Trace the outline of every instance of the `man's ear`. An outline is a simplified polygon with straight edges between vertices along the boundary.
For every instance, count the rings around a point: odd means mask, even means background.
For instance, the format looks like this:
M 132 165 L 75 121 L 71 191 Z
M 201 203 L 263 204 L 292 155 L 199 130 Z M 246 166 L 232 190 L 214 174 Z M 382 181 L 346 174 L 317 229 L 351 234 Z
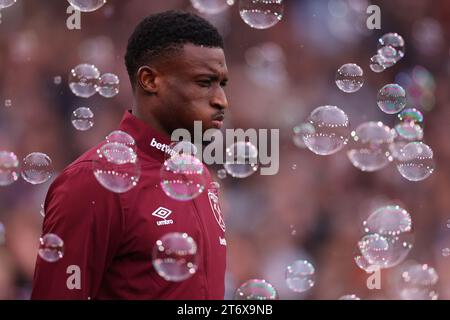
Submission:
M 158 90 L 158 85 L 159 81 L 158 80 L 159 74 L 156 70 L 156 69 L 149 66 L 142 66 L 138 69 L 137 74 L 137 82 L 140 87 L 146 92 L 150 94 L 157 94 Z

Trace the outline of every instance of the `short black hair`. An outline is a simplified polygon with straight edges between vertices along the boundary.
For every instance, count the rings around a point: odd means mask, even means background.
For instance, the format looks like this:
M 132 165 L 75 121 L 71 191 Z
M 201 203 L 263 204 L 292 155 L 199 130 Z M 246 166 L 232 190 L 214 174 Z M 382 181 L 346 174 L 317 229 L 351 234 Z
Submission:
M 125 63 L 133 89 L 135 84 L 135 78 L 137 71 L 141 66 L 151 62 L 155 58 L 164 54 L 175 52 L 183 47 L 184 44 L 190 43 L 200 46 L 223 48 L 224 46 L 222 37 L 214 26 L 206 20 L 194 14 L 188 12 L 175 10 L 172 10 L 150 15 L 145 18 L 137 25 L 128 42 L 125 58 Z

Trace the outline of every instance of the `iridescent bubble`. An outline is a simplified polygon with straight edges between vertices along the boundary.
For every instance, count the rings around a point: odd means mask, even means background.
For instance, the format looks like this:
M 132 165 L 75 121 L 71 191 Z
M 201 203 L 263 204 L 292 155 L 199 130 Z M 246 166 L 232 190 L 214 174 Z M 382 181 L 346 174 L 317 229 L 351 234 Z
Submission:
M 71 118 L 71 122 L 74 127 L 78 130 L 83 131 L 89 130 L 94 124 L 94 115 L 90 108 L 86 107 L 80 107 L 78 108 L 72 112 Z
M 115 142 L 110 143 L 106 143 L 97 150 L 97 158 L 93 162 L 93 173 L 97 180 L 102 186 L 111 191 L 117 193 L 127 192 L 137 185 L 141 174 L 141 170 L 137 155 L 132 149 L 123 144 Z
M 225 179 L 227 175 L 226 170 L 224 169 L 220 169 L 217 171 L 217 175 L 219 179 Z
M 410 142 L 402 148 L 400 157 L 397 160 L 397 168 L 401 175 L 406 179 L 410 181 L 419 181 L 423 180 L 427 178 L 434 172 L 435 166 L 432 149 L 427 145 L 422 142 Z
M 84 98 L 88 98 L 92 96 L 96 93 L 100 76 L 100 72 L 97 67 L 91 64 L 81 64 L 72 69 L 69 75 L 69 86 L 72 92 L 77 96 Z
M 176 154 L 165 161 L 161 168 L 160 176 L 161 178 L 161 186 L 166 195 L 178 201 L 188 201 L 193 199 L 200 195 L 205 189 L 207 180 L 205 175 L 206 171 L 202 162 L 197 158 L 189 154 Z
M 110 73 L 104 73 L 99 79 L 98 84 L 97 91 L 100 95 L 104 97 L 109 98 L 116 96 L 119 92 L 119 87 L 120 81 L 117 75 Z
M 439 277 L 435 269 L 425 264 L 410 264 L 400 270 L 400 280 L 398 284 L 400 297 L 405 300 L 435 300 L 438 298 L 438 294 L 434 290 L 434 286 L 437 284 Z
M 283 0 L 240 0 L 239 9 L 242 20 L 251 27 L 257 29 L 266 29 L 272 27 L 278 23 L 282 19 L 284 11 L 284 7 Z
M 152 260 L 153 266 L 157 273 L 163 278 L 168 281 L 172 281 L 177 282 L 185 280 L 192 276 L 197 271 L 198 265 L 198 256 L 197 245 L 193 238 L 185 233 L 172 232 L 164 235 L 158 240 L 157 240 L 152 253 Z
M 19 162 L 17 156 L 13 152 L 7 151 L 0 151 L 0 186 L 7 186 L 13 183 L 18 180 L 19 174 Z
M 52 167 L 52 161 L 49 156 L 44 153 L 38 152 L 34 152 L 27 155 L 23 160 L 21 175 L 24 180 L 32 184 L 39 184 L 44 183 L 50 179 L 52 175 L 53 168 Z
M 251 279 L 246 282 L 239 287 L 236 291 L 235 296 L 235 300 L 278 300 L 278 294 L 275 288 L 270 283 L 265 280 L 261 279 Z
M 388 33 L 379 38 L 378 43 L 378 47 L 379 49 L 384 47 L 389 46 L 393 48 L 397 51 L 397 61 L 404 57 L 405 51 L 405 43 L 403 37 L 396 33 Z
M 78 10 L 82 12 L 91 12 L 97 10 L 103 6 L 106 2 L 106 0 L 68 0 L 71 6 Z
M 234 0 L 191 0 L 191 3 L 193 7 L 197 10 L 202 13 L 209 14 L 217 14 L 224 11 L 234 4 Z
M 248 177 L 257 171 L 258 167 L 258 151 L 256 147 L 250 142 L 239 141 L 233 144 L 226 149 L 226 161 L 224 165 L 226 172 L 230 175 L 235 178 L 244 178 Z
M 390 268 L 395 266 L 402 262 L 405 259 L 412 248 L 412 233 L 406 232 L 396 236 L 383 236 L 377 233 L 365 235 L 358 243 L 358 247 L 362 255 L 367 261 L 370 266 L 369 268 L 377 267 L 382 268 Z
M 442 250 L 442 254 L 445 258 L 446 257 L 450 256 L 450 248 L 445 248 L 443 249 Z
M 312 264 L 306 260 L 298 260 L 293 263 L 287 267 L 286 272 L 286 281 L 287 285 L 292 291 L 297 292 L 304 292 L 310 289 L 314 286 L 315 282 L 315 270 Z
M 350 147 L 351 149 L 346 153 L 353 166 L 363 171 L 372 172 L 383 168 L 388 165 L 392 159 L 390 153 L 389 146 L 394 140 L 396 132 L 381 122 L 367 122 L 358 126 L 351 134 L 353 140 Z
M 389 114 L 394 114 L 399 112 L 405 107 L 406 103 L 406 92 L 402 87 L 397 84 L 387 84 L 380 89 L 377 96 L 377 104 L 382 111 Z
M 354 294 L 349 294 L 351 295 L 345 295 L 340 297 L 339 300 L 362 300 L 359 297 Z
M 39 256 L 44 260 L 48 262 L 55 262 L 59 260 L 63 257 L 64 253 L 64 243 L 62 239 L 57 235 L 52 233 L 49 233 L 40 238 L 40 246 L 38 252 Z
M 0 9 L 3 9 L 11 6 L 16 3 L 17 0 L 0 0 Z
M 382 47 L 378 49 L 378 54 L 381 58 L 380 61 L 383 67 L 387 68 L 393 66 L 399 59 L 400 61 L 399 52 L 391 46 L 387 45 Z
M 115 142 L 118 143 L 123 144 L 132 149 L 136 152 L 136 145 L 135 141 L 133 137 L 127 133 L 121 130 L 115 130 L 106 136 L 105 140 L 106 139 L 107 143 L 111 143 Z
M 370 60 L 370 69 L 374 72 L 379 73 L 385 70 L 387 68 L 383 66 L 382 62 L 382 58 L 379 54 L 372 56 Z
M 293 141 L 296 146 L 300 148 L 306 148 L 303 138 L 306 135 L 312 135 L 315 133 L 315 129 L 313 125 L 311 123 L 307 122 L 299 125 L 293 128 Z
M 339 89 L 344 92 L 348 93 L 352 93 L 358 91 L 362 87 L 364 82 L 363 75 L 363 71 L 361 67 L 356 64 L 350 63 L 342 65 L 337 71 L 335 82 Z
M 5 102 L 5 107 L 11 107 L 12 105 L 12 100 L 10 99 L 6 99 Z
M 423 115 L 420 111 L 415 108 L 409 108 L 405 109 L 400 113 L 398 115 L 399 120 L 401 121 L 410 122 L 419 123 L 423 122 Z
M 372 213 L 363 224 L 365 229 L 364 231 L 367 233 L 376 233 L 385 236 L 396 236 L 406 232 L 410 232 L 412 229 L 412 222 L 410 214 L 404 209 L 397 205 L 387 205 L 379 208 Z
M 304 142 L 308 149 L 319 155 L 329 155 L 337 152 L 343 148 L 347 144 L 350 131 L 348 117 L 345 112 L 335 106 L 331 106 L 321 106 L 312 111 L 308 119 L 308 123 L 311 124 L 314 129 L 314 133 L 304 133 L 303 138 Z
M 404 121 L 399 123 L 395 126 L 395 129 L 399 136 L 409 141 L 413 141 L 422 140 L 423 136 L 423 130 L 421 126 L 420 125 L 413 122 Z

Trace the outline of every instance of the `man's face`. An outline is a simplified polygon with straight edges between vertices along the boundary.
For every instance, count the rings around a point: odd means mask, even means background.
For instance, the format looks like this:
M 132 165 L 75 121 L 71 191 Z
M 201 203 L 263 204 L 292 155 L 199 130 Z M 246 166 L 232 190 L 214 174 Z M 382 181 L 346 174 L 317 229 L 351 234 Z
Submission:
M 181 128 L 188 129 L 192 134 L 194 126 L 194 121 L 202 121 L 202 129 L 220 128 L 224 119 L 224 113 L 228 106 L 227 100 L 224 88 L 228 80 L 227 76 L 228 72 L 223 50 L 219 48 L 211 48 L 198 46 L 186 43 L 180 53 L 176 54 L 170 61 L 165 63 L 160 72 L 158 87 L 158 95 L 161 102 L 161 107 L 159 121 L 164 124 L 165 128 L 171 132 L 176 129 Z

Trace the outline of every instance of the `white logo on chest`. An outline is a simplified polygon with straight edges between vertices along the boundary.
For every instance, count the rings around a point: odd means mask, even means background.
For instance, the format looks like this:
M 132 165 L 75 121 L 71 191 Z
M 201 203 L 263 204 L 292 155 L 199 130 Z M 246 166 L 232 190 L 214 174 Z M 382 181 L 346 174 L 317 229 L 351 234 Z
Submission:
M 173 224 L 173 220 L 171 219 L 167 219 L 167 218 L 172 212 L 172 211 L 168 209 L 163 207 L 159 207 L 159 208 L 155 210 L 152 214 L 152 215 L 161 219 L 163 219 L 156 222 L 157 226 Z

